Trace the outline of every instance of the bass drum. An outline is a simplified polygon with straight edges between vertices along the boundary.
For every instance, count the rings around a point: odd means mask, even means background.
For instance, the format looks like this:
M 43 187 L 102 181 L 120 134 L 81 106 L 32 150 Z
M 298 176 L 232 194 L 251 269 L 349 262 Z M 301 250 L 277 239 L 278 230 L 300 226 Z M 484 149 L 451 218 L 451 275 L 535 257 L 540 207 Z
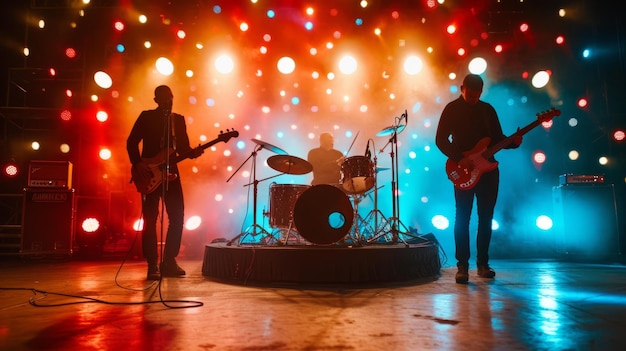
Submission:
M 293 213 L 294 207 L 299 196 L 310 187 L 309 185 L 287 184 L 280 184 L 272 183 L 270 187 L 270 226 L 274 228 L 288 228 L 292 225 Z
M 301 194 L 296 202 L 294 210 L 294 222 L 299 234 L 311 243 L 322 245 L 328 245 L 337 242 L 348 234 L 353 224 L 354 216 L 352 205 L 348 197 L 343 191 L 332 185 L 324 184 L 312 186 Z
M 350 194 L 361 194 L 371 189 L 375 183 L 375 167 L 370 158 L 363 156 L 353 156 L 345 159 L 341 165 L 341 182 L 345 191 Z

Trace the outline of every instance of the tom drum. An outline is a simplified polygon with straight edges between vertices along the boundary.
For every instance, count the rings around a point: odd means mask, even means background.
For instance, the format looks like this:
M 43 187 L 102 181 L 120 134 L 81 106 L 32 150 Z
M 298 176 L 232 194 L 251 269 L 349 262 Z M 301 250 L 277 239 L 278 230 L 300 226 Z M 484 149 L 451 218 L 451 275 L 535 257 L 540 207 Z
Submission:
M 343 188 L 347 193 L 354 194 L 361 194 L 371 189 L 375 183 L 375 167 L 371 159 L 364 156 L 353 156 L 345 159 L 341 165 L 341 183 Z

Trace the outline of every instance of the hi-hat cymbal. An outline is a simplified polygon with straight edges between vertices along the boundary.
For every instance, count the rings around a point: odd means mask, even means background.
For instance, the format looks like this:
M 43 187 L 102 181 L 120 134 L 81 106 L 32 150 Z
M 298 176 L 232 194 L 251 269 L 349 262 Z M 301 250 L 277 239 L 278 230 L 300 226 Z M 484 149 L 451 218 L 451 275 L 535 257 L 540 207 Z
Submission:
M 250 139 L 254 142 L 263 148 L 267 149 L 271 151 L 280 155 L 287 155 L 286 151 L 278 147 L 263 141 L 256 139 Z
M 275 155 L 268 158 L 267 162 L 270 167 L 280 172 L 290 174 L 299 175 L 306 174 L 312 171 L 313 167 L 308 161 L 298 157 L 289 155 Z
M 406 126 L 405 124 L 401 124 L 396 126 L 397 125 L 387 127 L 377 133 L 376 136 L 382 137 L 383 136 L 388 136 L 394 134 L 394 132 L 397 134 L 401 133 L 405 128 Z

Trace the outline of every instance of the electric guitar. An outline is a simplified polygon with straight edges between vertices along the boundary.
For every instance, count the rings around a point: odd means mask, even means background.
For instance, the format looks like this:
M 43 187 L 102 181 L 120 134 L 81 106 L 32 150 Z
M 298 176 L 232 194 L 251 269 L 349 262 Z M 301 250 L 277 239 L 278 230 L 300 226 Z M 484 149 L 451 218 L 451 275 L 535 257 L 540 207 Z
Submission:
M 494 170 L 498 166 L 498 162 L 492 162 L 488 160 L 496 153 L 511 143 L 514 137 L 523 135 L 542 123 L 550 120 L 554 117 L 560 115 L 560 110 L 554 108 L 537 114 L 537 119 L 515 133 L 492 146 L 488 147 L 491 141 L 489 137 L 483 138 L 470 150 L 463 153 L 464 157 L 470 159 L 474 167 L 471 171 L 462 167 L 455 161 L 448 159 L 446 163 L 446 172 L 448 177 L 453 183 L 456 188 L 463 190 L 468 190 L 473 188 L 484 173 Z
M 135 167 L 131 167 L 131 182 L 133 182 L 138 192 L 144 194 L 148 194 L 154 191 L 163 181 L 163 168 L 165 167 L 166 155 L 165 150 L 155 156 L 150 158 L 143 158 L 141 161 L 147 163 L 151 173 L 151 176 L 144 179 L 138 173 Z M 203 150 L 219 142 L 227 142 L 234 137 L 238 137 L 239 133 L 234 130 L 227 130 L 227 132 L 221 132 L 216 139 L 201 145 L 185 153 L 175 156 L 170 156 L 170 164 L 175 164 L 194 155 L 199 150 Z M 170 181 L 176 178 L 176 174 L 167 174 L 167 181 Z M 169 148 L 170 155 L 173 155 L 173 150 Z

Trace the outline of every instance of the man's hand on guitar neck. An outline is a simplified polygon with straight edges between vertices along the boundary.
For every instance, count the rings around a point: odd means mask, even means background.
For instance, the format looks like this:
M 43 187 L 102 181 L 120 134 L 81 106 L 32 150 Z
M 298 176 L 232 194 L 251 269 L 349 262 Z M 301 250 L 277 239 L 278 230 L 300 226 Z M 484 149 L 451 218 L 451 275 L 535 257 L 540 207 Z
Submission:
M 521 128 L 518 128 L 516 133 L 511 136 L 511 140 L 509 148 L 518 148 L 521 144 L 523 139 L 521 134 L 518 133 L 520 129 Z
M 203 149 L 200 144 L 198 147 L 192 149 L 191 152 L 191 156 L 188 158 L 193 159 L 194 159 L 200 156 L 204 153 L 204 149 Z

